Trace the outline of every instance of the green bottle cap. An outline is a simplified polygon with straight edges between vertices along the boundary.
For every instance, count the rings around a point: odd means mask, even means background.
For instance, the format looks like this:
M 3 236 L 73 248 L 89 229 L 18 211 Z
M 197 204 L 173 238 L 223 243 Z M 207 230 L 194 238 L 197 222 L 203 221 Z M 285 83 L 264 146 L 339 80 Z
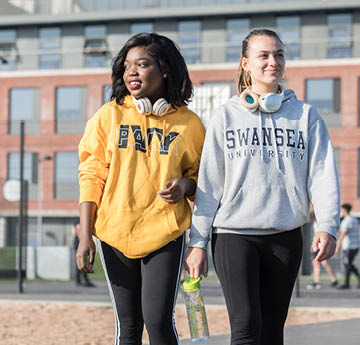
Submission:
M 189 278 L 185 281 L 183 283 L 183 287 L 184 291 L 188 292 L 193 291 L 199 290 L 200 288 L 200 282 L 201 278 L 200 277 L 198 278 Z

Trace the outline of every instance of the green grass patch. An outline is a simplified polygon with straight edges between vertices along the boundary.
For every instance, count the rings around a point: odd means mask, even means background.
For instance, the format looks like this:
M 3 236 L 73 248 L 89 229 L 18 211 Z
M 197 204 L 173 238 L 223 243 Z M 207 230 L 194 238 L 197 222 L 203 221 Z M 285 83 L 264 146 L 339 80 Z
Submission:
M 16 268 L 16 247 L 4 247 L 0 248 L 0 270 L 15 270 Z
M 97 251 L 96 253 L 95 260 L 93 268 L 95 273 L 90 275 L 89 277 L 92 279 L 106 279 L 105 276 L 105 274 L 102 265 L 100 257 Z

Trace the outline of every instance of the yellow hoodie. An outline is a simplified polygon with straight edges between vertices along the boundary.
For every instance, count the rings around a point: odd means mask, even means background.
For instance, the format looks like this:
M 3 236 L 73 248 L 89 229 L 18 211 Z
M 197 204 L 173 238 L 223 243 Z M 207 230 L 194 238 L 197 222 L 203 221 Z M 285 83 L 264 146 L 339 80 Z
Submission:
M 94 232 L 96 237 L 121 251 L 125 255 L 130 258 L 144 257 L 177 238 L 190 226 L 191 210 L 185 198 L 175 204 L 170 204 L 162 200 L 157 194 L 164 186 L 169 179 L 180 177 L 193 178 L 196 182 L 205 131 L 200 119 L 186 107 L 171 108 L 165 116 L 160 117 L 152 115 L 146 116 L 138 113 L 131 97 L 127 96 L 121 106 L 114 100 L 102 106 L 88 122 L 79 146 L 80 163 L 79 167 L 80 203 L 87 201 L 95 202 L 98 206 Z

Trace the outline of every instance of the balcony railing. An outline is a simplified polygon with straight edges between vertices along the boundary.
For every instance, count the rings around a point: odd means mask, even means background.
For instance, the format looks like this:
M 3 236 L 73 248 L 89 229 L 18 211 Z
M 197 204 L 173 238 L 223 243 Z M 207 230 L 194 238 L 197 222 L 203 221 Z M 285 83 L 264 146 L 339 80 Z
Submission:
M 134 0 L 130 1 L 126 0 L 7 0 L 8 5 L 3 7 L 0 15 L 48 14 L 57 14 L 61 15 L 68 14 L 72 14 L 84 12 L 93 12 L 104 11 L 102 12 L 121 10 L 152 9 L 161 9 L 192 7 L 201 7 L 235 5 L 267 4 L 269 6 L 280 2 L 292 4 L 297 3 L 311 3 L 313 5 L 317 3 L 322 6 L 327 5 L 331 6 L 332 4 L 337 8 L 340 6 L 338 0 L 272 0 Z M 355 6 L 359 6 L 358 0 L 346 0 L 347 4 L 353 4 Z

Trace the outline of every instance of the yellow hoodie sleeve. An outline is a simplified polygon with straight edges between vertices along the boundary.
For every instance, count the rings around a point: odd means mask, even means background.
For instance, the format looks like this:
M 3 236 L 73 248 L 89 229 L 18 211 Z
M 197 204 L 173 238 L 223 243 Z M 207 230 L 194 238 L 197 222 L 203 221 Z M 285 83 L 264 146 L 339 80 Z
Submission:
M 190 178 L 194 180 L 197 183 L 201 154 L 205 135 L 205 130 L 202 124 L 201 120 L 196 117 L 196 120 L 189 124 L 190 133 L 187 150 L 184 156 L 184 160 L 183 164 L 184 168 L 183 173 L 183 177 Z M 195 197 L 195 192 L 193 195 L 188 197 L 190 200 L 194 201 Z
M 79 203 L 87 201 L 95 202 L 99 208 L 99 206 L 103 192 L 104 186 L 108 176 L 109 168 L 109 163 L 111 158 L 107 149 L 107 133 L 101 125 L 100 118 L 101 113 L 99 114 L 95 114 L 92 119 L 89 120 L 86 126 L 85 132 L 79 144 L 79 158 L 80 162 L 79 167 L 79 174 L 80 196 Z

